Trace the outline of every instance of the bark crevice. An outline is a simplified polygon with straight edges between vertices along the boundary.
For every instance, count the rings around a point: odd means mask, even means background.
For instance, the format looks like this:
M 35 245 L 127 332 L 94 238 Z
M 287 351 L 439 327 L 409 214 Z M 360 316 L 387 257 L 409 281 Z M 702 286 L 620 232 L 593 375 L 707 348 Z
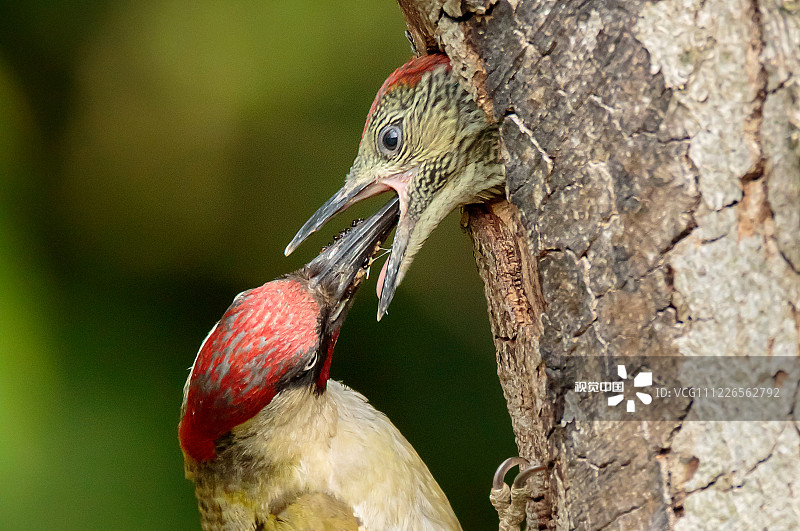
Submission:
M 799 215 L 800 169 L 800 14 L 765 0 L 715 0 L 643 2 L 546 2 L 538 0 L 498 0 L 491 2 L 404 0 L 405 9 L 430 14 L 427 38 L 449 54 L 455 70 L 489 117 L 500 124 L 509 203 L 467 208 L 478 270 L 484 282 L 500 377 L 521 456 L 553 464 L 536 489 L 537 502 L 529 504 L 529 519 L 542 528 L 670 528 L 681 518 L 687 526 L 698 524 L 701 513 L 717 524 L 723 522 L 712 499 L 727 474 L 746 468 L 732 464 L 717 471 L 733 436 L 714 423 L 688 422 L 695 401 L 677 406 L 674 422 L 610 425 L 577 420 L 569 399 L 575 370 L 566 360 L 609 355 L 797 355 L 800 351 Z M 781 430 L 768 424 L 738 426 L 752 449 L 774 447 L 772 456 L 755 466 L 739 489 L 772 504 L 764 484 L 785 490 L 773 471 L 781 466 L 800 472 L 781 449 L 797 443 L 800 428 Z M 800 524 L 800 505 L 774 505 L 773 512 Z M 724 499 L 740 516 L 752 518 L 739 496 Z M 597 470 L 591 463 L 612 463 Z M 756 526 L 769 527 L 766 516 Z

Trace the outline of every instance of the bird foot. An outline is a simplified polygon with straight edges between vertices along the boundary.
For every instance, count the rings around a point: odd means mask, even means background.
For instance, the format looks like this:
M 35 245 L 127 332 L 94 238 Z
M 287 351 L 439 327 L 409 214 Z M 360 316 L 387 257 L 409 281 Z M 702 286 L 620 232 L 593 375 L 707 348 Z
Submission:
M 499 520 L 499 531 L 520 531 L 520 525 L 525 519 L 527 503 L 531 494 L 531 488 L 528 481 L 535 473 L 546 470 L 546 466 L 536 463 L 531 465 L 527 459 L 520 457 L 513 457 L 505 460 L 498 468 L 494 476 L 490 498 L 492 504 L 498 512 Z M 505 476 L 514 466 L 519 466 L 520 471 L 514 479 L 511 486 L 505 483 Z

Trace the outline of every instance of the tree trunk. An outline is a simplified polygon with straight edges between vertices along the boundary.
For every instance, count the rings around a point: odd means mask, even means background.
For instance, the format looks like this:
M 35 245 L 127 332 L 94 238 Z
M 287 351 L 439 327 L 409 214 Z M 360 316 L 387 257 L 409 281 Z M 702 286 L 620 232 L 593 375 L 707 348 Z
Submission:
M 418 51 L 444 50 L 480 105 L 501 127 L 509 202 L 469 207 L 468 229 L 485 289 L 497 354 L 498 372 L 521 456 L 548 464 L 548 472 L 536 478 L 528 513 L 529 528 L 585 529 L 760 528 L 800 528 L 800 401 L 797 377 L 778 382 L 795 400 L 782 422 L 708 422 L 677 419 L 659 422 L 583 421 L 570 414 L 573 375 L 567 356 L 799 356 L 800 315 L 800 5 L 794 0 L 701 0 L 562 2 L 538 0 L 400 0 Z

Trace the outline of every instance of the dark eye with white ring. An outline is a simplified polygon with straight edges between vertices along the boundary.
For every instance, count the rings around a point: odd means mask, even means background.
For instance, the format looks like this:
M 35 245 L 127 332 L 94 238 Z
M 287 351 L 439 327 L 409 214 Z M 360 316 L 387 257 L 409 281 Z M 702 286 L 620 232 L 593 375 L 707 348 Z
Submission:
M 317 361 L 317 353 L 315 352 L 312 357 L 303 368 L 303 372 L 306 372 L 312 369 L 315 365 Z
M 382 153 L 389 156 L 396 154 L 400 149 L 402 142 L 402 131 L 400 126 L 396 124 L 390 124 L 382 128 L 378 137 L 379 148 Z

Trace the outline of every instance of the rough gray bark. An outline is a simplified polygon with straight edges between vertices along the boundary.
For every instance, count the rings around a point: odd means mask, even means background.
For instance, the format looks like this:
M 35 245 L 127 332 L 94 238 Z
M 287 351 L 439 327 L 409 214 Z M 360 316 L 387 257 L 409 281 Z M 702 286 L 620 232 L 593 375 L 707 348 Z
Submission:
M 469 225 L 479 271 L 484 281 L 497 354 L 498 369 L 521 456 L 547 463 L 551 469 L 536 483 L 528 514 L 541 528 L 612 529 L 781 528 L 800 528 L 800 400 L 797 381 L 778 382 L 796 397 L 786 422 L 588 422 L 577 420 L 565 396 L 571 383 L 564 356 L 631 355 L 800 356 L 800 5 L 795 1 L 765 0 L 568 1 L 520 0 L 400 0 L 418 50 L 443 49 L 487 113 L 501 124 L 509 203 L 471 207 Z

